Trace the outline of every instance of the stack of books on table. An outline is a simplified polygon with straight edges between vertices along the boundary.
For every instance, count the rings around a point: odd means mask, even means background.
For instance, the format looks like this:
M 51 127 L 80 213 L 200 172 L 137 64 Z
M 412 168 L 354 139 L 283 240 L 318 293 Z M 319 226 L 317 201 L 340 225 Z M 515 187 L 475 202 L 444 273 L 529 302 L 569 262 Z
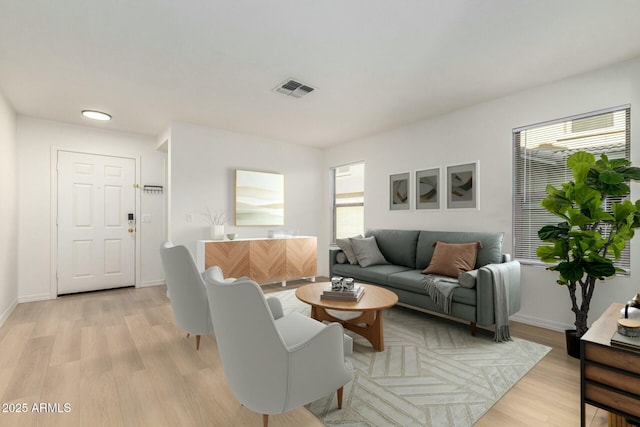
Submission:
M 364 287 L 355 284 L 353 290 L 342 290 L 338 291 L 336 290 L 332 290 L 330 286 L 324 290 L 322 296 L 321 294 L 321 299 L 339 300 L 346 301 L 352 301 L 356 302 L 360 300 L 365 291 Z
M 626 349 L 640 352 L 640 338 L 627 337 L 623 335 L 618 332 L 615 332 L 611 339 L 611 346 L 621 347 Z
M 618 320 L 618 330 L 613 335 L 611 339 L 611 345 L 621 347 L 629 350 L 640 351 L 640 321 L 633 319 L 623 318 Z

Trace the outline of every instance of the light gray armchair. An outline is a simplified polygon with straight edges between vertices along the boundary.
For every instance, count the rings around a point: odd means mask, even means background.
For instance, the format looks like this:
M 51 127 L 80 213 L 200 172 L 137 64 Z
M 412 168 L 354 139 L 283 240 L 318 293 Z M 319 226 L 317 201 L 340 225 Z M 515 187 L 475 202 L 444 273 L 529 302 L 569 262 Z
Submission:
M 170 300 L 177 325 L 186 332 L 188 337 L 192 334 L 196 335 L 196 349 L 199 349 L 201 335 L 213 333 L 213 327 L 203 278 L 197 267 L 191 254 L 185 246 L 174 246 L 170 241 L 166 241 L 161 245 L 160 253 Z M 222 271 L 218 268 L 211 271 L 218 279 L 222 281 Z
M 283 314 L 280 300 L 274 297 L 266 299 L 259 285 L 247 278 L 241 278 L 232 283 L 222 283 L 218 280 L 214 269 L 208 269 L 204 274 L 211 313 L 213 320 L 218 348 L 227 381 L 238 401 L 251 410 L 263 414 L 263 425 L 268 426 L 268 415 L 283 413 L 316 400 L 337 390 L 338 409 L 342 407 L 342 387 L 352 379 L 352 366 L 344 357 L 352 351 L 352 339 L 344 334 L 342 326 L 336 323 L 326 325 L 299 313 Z

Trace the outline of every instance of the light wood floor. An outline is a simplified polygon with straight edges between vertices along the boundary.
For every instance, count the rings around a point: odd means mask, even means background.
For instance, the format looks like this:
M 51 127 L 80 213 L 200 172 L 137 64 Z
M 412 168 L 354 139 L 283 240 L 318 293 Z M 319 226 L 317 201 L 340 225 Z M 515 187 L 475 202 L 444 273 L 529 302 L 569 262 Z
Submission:
M 0 426 L 246 426 L 262 426 L 262 418 L 239 404 L 228 389 L 219 360 L 214 337 L 203 337 L 199 351 L 195 351 L 195 337 L 189 338 L 175 326 L 171 309 L 163 286 L 139 289 L 132 288 L 67 296 L 56 300 L 19 304 L 0 330 Z M 552 351 L 489 411 L 476 425 L 481 426 L 579 426 L 579 362 L 565 355 L 563 334 L 520 324 L 512 323 L 513 335 L 554 347 Z M 270 417 L 270 426 L 322 426 L 320 422 L 303 407 L 287 413 Z M 590 427 L 599 427 L 607 424 L 606 413 L 589 407 Z M 48 403 L 50 412 L 33 412 L 35 403 L 39 409 L 41 403 Z M 265 293 L 282 290 L 279 285 L 264 286 Z M 6 413 L 19 408 L 26 404 L 27 413 Z M 286 288 L 298 287 L 301 282 L 294 282 Z

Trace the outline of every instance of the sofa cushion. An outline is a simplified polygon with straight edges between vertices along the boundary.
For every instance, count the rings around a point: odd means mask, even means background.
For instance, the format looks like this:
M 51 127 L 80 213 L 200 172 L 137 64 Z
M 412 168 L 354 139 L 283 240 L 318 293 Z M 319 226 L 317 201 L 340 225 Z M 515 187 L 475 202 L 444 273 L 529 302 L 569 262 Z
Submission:
M 374 236 L 380 250 L 386 259 L 392 264 L 404 266 L 414 269 L 417 268 L 415 264 L 416 258 L 416 248 L 420 231 L 416 230 L 399 230 L 377 229 L 369 229 L 364 236 Z
M 358 264 L 357 258 L 353 250 L 350 238 L 345 238 L 341 239 L 336 239 L 336 244 L 344 253 L 346 257 L 350 264 Z M 354 237 L 362 237 L 361 235 Z
M 372 265 L 389 264 L 379 249 L 375 237 L 368 237 L 364 238 L 352 238 L 350 239 L 353 250 L 361 267 L 367 267 Z
M 476 306 L 477 300 L 476 290 L 462 287 L 459 287 L 454 291 L 452 301 L 458 303 L 469 305 Z
M 482 243 L 482 248 L 478 250 L 475 269 L 479 268 L 488 264 L 502 262 L 502 249 L 503 233 L 462 232 L 442 231 L 421 231 L 418 240 L 416 251 L 416 264 L 415 268 L 422 270 L 428 266 L 431 260 L 434 250 L 433 246 L 436 241 L 440 241 L 450 243 L 465 243 L 479 241 Z
M 408 268 L 389 264 L 383 265 L 377 265 L 363 268 L 358 265 L 342 264 L 335 264 L 332 268 L 332 274 L 341 276 L 354 278 L 356 281 L 361 281 L 378 284 L 386 284 L 388 275 L 408 270 Z
M 436 274 L 456 278 L 462 273 L 468 271 L 473 270 L 476 262 L 478 249 L 482 246 L 479 242 L 463 243 L 456 243 L 454 244 L 437 241 L 435 244 L 435 249 L 429 265 L 422 273 L 427 274 Z
M 394 273 L 388 276 L 388 286 L 394 288 L 419 294 L 424 295 L 424 298 L 430 298 L 426 293 L 425 287 L 427 276 L 422 274 L 420 270 L 406 270 L 406 271 Z M 470 289 L 459 287 L 454 290 L 452 301 L 469 305 L 476 306 L 476 289 Z

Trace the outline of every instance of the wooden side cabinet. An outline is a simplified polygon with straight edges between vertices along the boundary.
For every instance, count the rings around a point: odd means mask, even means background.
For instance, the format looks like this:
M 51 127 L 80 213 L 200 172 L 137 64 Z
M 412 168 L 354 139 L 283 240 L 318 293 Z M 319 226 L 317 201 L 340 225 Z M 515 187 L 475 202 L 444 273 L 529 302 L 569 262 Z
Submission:
M 264 239 L 260 240 L 253 240 L 249 241 L 250 249 L 249 253 L 250 260 L 249 273 L 245 275 L 258 283 L 269 283 L 287 280 L 286 273 L 286 243 L 284 239 Z M 240 276 L 231 276 L 235 278 Z
M 608 309 L 591 327 L 581 340 L 581 426 L 585 427 L 585 405 L 590 404 L 608 411 L 631 421 L 636 424 L 640 424 L 640 352 L 610 345 L 611 337 L 617 329 L 617 322 L 622 304 L 612 304 Z
M 286 280 L 309 278 L 313 281 L 317 273 L 317 237 L 298 236 L 286 238 L 249 239 L 242 239 L 230 241 L 198 241 L 197 250 L 197 265 L 203 271 L 211 266 L 217 265 L 222 268 L 225 277 L 239 277 L 246 276 L 261 284 L 280 282 L 285 286 Z
M 285 239 L 286 245 L 286 280 L 290 280 L 303 277 L 315 277 L 317 274 L 317 242 L 315 237 L 291 239 Z
M 214 265 L 220 266 L 226 278 L 227 277 L 240 277 L 249 275 L 250 265 L 250 241 L 220 241 L 213 244 L 209 242 L 205 243 L 205 252 L 204 257 L 205 261 L 203 271 L 207 268 Z

